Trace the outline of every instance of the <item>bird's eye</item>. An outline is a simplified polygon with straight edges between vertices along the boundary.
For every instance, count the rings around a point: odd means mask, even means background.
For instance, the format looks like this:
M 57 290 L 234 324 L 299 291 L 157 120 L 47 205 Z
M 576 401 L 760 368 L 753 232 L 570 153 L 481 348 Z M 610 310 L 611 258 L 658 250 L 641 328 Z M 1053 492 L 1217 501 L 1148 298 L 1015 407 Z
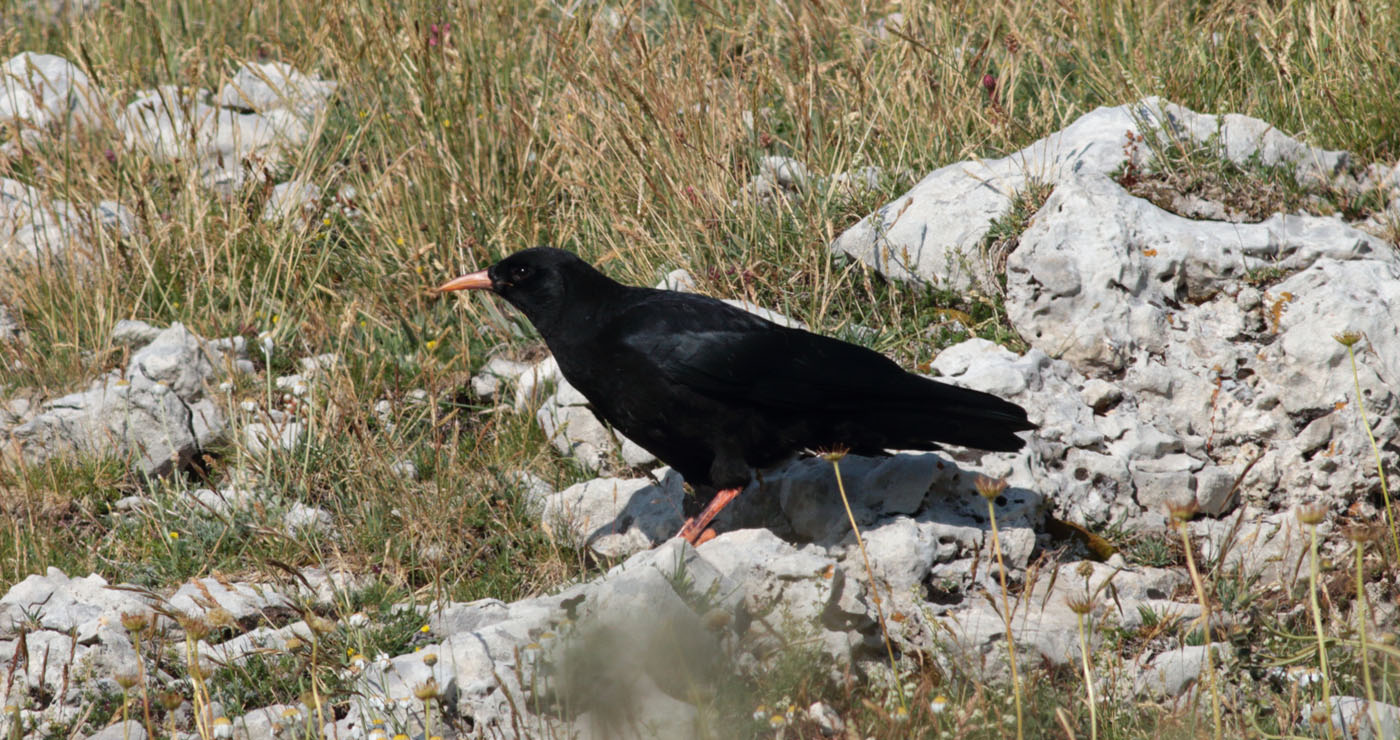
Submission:
M 529 277 L 533 271 L 531 267 L 521 265 L 511 268 L 510 273 L 510 277 L 513 282 L 521 281 Z

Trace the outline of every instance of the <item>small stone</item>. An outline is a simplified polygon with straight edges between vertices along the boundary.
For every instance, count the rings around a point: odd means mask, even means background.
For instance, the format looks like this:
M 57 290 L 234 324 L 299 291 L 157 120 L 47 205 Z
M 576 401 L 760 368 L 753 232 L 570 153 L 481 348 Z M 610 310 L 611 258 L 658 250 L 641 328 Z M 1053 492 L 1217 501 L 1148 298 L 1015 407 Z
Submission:
M 1087 380 L 1081 392 L 1081 398 L 1097 414 L 1103 414 L 1119 402 L 1123 396 L 1122 390 L 1116 386 L 1101 379 L 1094 378 Z
M 1203 468 L 1195 474 L 1195 498 L 1198 511 L 1211 516 L 1219 516 L 1229 511 L 1238 498 L 1234 485 L 1238 477 L 1237 473 L 1228 468 L 1211 465 Z
M 90 736 L 87 740 L 146 740 L 148 736 L 145 728 L 139 720 L 128 720 L 124 722 L 119 721 Z
M 1215 664 L 1218 668 L 1222 658 L 1233 654 L 1232 648 L 1226 643 L 1215 643 L 1210 646 L 1187 646 L 1162 653 L 1153 658 L 1139 678 L 1139 691 L 1148 691 L 1167 698 L 1179 697 L 1194 683 L 1198 680 L 1206 665 L 1206 649 L 1212 649 L 1215 654 Z
M 842 734 L 845 730 L 844 722 L 836 711 L 828 705 L 822 702 L 815 702 L 808 707 L 807 712 L 809 719 L 817 725 L 819 731 L 825 737 L 834 737 Z
M 414 481 L 418 479 L 418 469 L 413 460 L 406 458 L 401 458 L 390 465 L 390 470 L 393 474 L 401 479 L 409 481 Z
M 334 521 L 333 516 L 328 512 L 317 507 L 308 506 L 296 501 L 283 517 L 283 521 L 285 529 L 289 535 L 295 535 L 305 530 L 309 530 L 319 534 L 326 534 L 332 529 Z
M 117 322 L 114 326 L 111 333 L 111 339 L 113 343 L 134 347 L 139 347 L 150 343 L 160 334 L 161 330 L 142 321 L 124 319 Z
M 283 424 L 266 425 L 261 423 L 248 424 L 243 427 L 245 448 L 251 454 L 256 455 L 263 454 L 272 449 L 289 450 L 295 449 L 305 439 L 306 429 L 301 422 L 288 422 Z
M 779 156 L 765 156 L 760 161 L 759 165 L 760 175 L 784 189 L 799 191 L 805 190 L 807 185 L 811 179 L 811 174 L 803 164 L 792 158 Z

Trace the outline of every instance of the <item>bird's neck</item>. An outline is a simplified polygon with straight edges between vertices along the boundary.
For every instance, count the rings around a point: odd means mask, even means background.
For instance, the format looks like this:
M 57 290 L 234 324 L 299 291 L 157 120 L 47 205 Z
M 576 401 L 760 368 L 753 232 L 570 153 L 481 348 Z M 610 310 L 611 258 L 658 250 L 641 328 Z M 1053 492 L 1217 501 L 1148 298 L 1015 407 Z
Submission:
M 562 300 L 538 315 L 528 317 L 555 354 L 565 347 L 593 342 L 619 308 L 627 303 L 622 298 L 635 288 L 621 284 L 597 272 L 567 284 Z

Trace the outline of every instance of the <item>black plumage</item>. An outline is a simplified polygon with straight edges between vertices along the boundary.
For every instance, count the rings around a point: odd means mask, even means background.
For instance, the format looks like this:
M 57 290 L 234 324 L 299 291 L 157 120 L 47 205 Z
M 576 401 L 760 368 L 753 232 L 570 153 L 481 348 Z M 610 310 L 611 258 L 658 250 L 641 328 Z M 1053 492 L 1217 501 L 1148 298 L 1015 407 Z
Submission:
M 985 393 L 934 381 L 908 372 L 879 353 L 843 341 L 775 324 L 707 296 L 619 284 L 571 253 L 547 247 L 519 251 L 485 270 L 446 283 L 440 290 L 489 289 L 520 309 L 544 338 L 568 381 L 586 397 L 599 417 L 682 474 L 704 501 L 720 490 L 743 489 L 756 469 L 773 465 L 801 451 L 843 448 L 862 454 L 877 454 L 888 449 L 933 450 L 943 443 L 996 451 L 1020 450 L 1025 441 L 1015 433 L 1035 428 L 1020 406 Z

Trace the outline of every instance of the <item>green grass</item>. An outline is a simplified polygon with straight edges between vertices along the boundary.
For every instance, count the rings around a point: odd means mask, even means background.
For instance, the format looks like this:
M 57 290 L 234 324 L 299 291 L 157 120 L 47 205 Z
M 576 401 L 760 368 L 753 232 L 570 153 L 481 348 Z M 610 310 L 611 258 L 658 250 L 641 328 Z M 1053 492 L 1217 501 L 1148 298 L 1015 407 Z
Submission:
M 167 590 L 196 575 L 281 577 L 280 565 L 346 568 L 373 576 L 368 595 L 347 594 L 342 612 L 408 599 L 525 598 L 603 566 L 536 527 L 508 474 L 525 469 L 560 488 L 589 476 L 556 455 L 530 416 L 497 412 L 465 392 L 468 377 L 493 353 L 537 359 L 543 347 L 528 325 L 488 300 L 433 297 L 427 288 L 519 248 L 546 242 L 575 250 L 618 279 L 645 285 L 682 266 L 707 294 L 748 299 L 924 371 L 941 348 L 975 335 L 1023 351 L 996 285 L 963 294 L 889 282 L 854 261 L 827 253 L 827 242 L 933 168 L 973 156 L 1003 156 L 1093 110 L 1155 94 L 1201 112 L 1252 114 L 1315 145 L 1352 151 L 1361 164 L 1400 158 L 1400 11 L 1391 4 L 1090 3 L 928 4 L 677 2 L 611 5 L 535 2 L 493 4 L 296 0 L 275 4 L 108 1 L 89 17 L 52 27 L 21 16 L 0 28 L 0 49 L 58 53 L 80 65 L 121 104 L 155 84 L 218 89 L 241 60 L 277 60 L 339 82 L 320 136 L 275 169 L 320 184 L 325 194 L 309 224 L 262 222 L 267 189 L 254 182 L 224 198 L 211 195 L 188 164 L 159 163 L 126 150 L 107 127 L 70 130 L 0 161 L 0 172 L 71 201 L 119 200 L 140 216 L 137 236 L 96 244 L 96 268 L 67 259 L 0 269 L 0 295 L 19 315 L 27 341 L 0 345 L 0 397 L 56 398 L 125 363 L 129 351 L 108 340 L 117 320 L 182 321 L 201 336 L 273 336 L 273 354 L 252 353 L 261 375 L 237 380 L 230 400 L 280 404 L 271 378 L 322 352 L 341 355 L 304 404 L 309 439 L 298 448 L 254 458 L 232 440 L 219 448 L 207 473 L 150 484 L 132 478 L 121 460 L 56 460 L 37 467 L 0 466 L 0 584 L 52 567 Z M 1008 691 L 965 670 L 913 669 L 910 719 L 892 716 L 893 694 L 797 650 L 713 705 L 717 726 L 772 736 L 749 719 L 753 702 L 831 703 L 861 736 L 1004 737 Z M 1359 218 L 1383 205 L 1373 196 L 1297 187 L 1290 171 L 1221 163 L 1208 148 L 1162 145 L 1161 169 L 1140 177 L 1144 196 L 1217 195 L 1252 217 L 1299 208 Z M 1283 660 L 1308 661 L 1310 624 L 1269 616 L 1298 595 L 1257 595 L 1249 583 L 1213 575 L 1212 595 L 1223 607 L 1262 615 L 1232 642 L 1252 645 L 1246 675 Z M 188 488 L 245 485 L 240 471 L 283 508 L 296 500 L 331 512 L 331 532 L 287 537 L 277 510 L 226 517 L 200 516 L 174 504 Z M 822 187 L 765 205 L 743 195 L 766 155 L 794 156 L 820 177 L 874 164 L 884 171 L 875 188 L 849 197 Z M 1027 680 L 1028 733 L 1086 735 L 1080 679 L 1073 670 L 1034 668 Z M 1121 697 L 1100 709 L 1106 737 L 1194 737 L 1209 730 L 1208 707 L 1144 705 Z M 293 656 L 272 656 L 210 679 L 228 708 L 295 699 L 305 686 Z M 1233 732 L 1290 733 L 1304 697 L 1256 684 L 1226 709 Z M 991 230 L 984 248 L 1004 258 L 1049 193 L 1032 187 Z M 1179 566 L 1183 553 L 1171 539 L 1105 533 L 1133 565 Z M 1188 641 L 1190 626 L 1171 624 L 1106 645 L 1095 673 L 1159 640 Z M 871 24 L 896 9 L 906 16 L 898 35 L 876 41 Z M 1338 688 L 1354 689 L 1356 666 L 1337 649 Z M 154 503 L 139 512 L 116 511 L 114 501 L 144 491 Z M 359 218 L 342 216 L 335 195 L 353 187 Z M 391 472 L 401 458 L 418 465 L 416 481 Z M 452 24 L 440 44 L 428 43 L 429 24 Z M 1266 286 L 1284 275 L 1260 269 L 1248 280 Z M 394 405 L 387 425 L 371 411 L 380 399 Z M 950 699 L 941 715 L 926 709 L 936 695 Z M 801 719 L 791 735 L 813 736 Z

